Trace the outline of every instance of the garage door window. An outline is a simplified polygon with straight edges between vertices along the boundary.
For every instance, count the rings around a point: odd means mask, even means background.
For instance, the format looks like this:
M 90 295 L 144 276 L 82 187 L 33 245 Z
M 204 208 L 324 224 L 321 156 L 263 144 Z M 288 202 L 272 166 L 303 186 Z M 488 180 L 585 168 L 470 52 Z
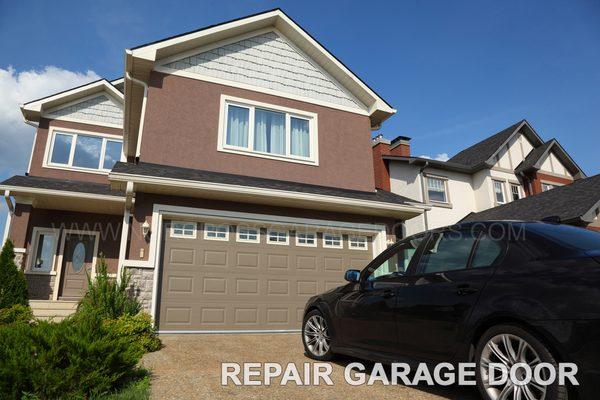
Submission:
M 272 244 L 285 245 L 289 244 L 289 241 L 288 232 L 286 231 L 268 230 L 268 243 Z
M 302 232 L 304 233 L 297 232 L 296 235 L 296 245 L 299 246 L 312 247 L 316 247 L 316 234 L 314 233 L 308 233 Z
M 259 230 L 256 228 L 238 227 L 237 232 L 237 241 L 240 242 L 259 243 L 260 241 Z
M 171 224 L 171 231 L 170 235 L 171 237 L 196 239 L 196 232 L 197 228 L 196 223 L 192 222 L 178 221 L 173 221 Z
M 350 236 L 348 241 L 349 245 L 349 248 L 355 250 L 367 250 L 367 237 L 365 236 Z
M 342 240 L 342 236 L 340 235 L 332 234 L 328 233 L 324 233 L 323 238 L 323 247 L 328 248 L 343 248 Z
M 204 239 L 209 240 L 216 240 L 229 241 L 229 226 L 225 225 L 205 224 L 204 235 Z

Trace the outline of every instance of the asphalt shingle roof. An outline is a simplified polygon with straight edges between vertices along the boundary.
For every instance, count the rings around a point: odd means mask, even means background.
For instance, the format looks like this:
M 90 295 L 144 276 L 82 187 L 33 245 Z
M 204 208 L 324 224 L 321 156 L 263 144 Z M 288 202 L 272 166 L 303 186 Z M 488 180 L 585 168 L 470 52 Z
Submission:
M 508 220 L 540 220 L 550 217 L 558 217 L 564 222 L 576 220 L 590 210 L 600 199 L 600 174 L 578 180 L 568 185 L 557 187 L 553 189 L 480 212 L 468 215 L 462 221 Z
M 400 204 L 416 203 L 421 205 L 421 202 L 380 189 L 373 192 L 360 191 L 279 180 L 208 171 L 140 162 L 138 164 L 119 162 L 114 166 L 112 173 L 118 173 L 177 179 L 202 182 L 218 183 L 287 191 L 343 197 L 380 202 Z
M 11 186 L 54 190 L 87 193 L 102 195 L 118 196 L 122 197 L 125 194 L 121 191 L 111 189 L 109 184 L 105 184 L 79 181 L 73 180 L 67 180 L 29 176 L 16 175 L 0 183 L 0 186 Z
M 507 128 L 463 150 L 448 160 L 448 162 L 460 164 L 471 167 L 474 167 L 483 163 L 491 157 L 499 148 L 514 132 L 524 121 L 523 119 Z

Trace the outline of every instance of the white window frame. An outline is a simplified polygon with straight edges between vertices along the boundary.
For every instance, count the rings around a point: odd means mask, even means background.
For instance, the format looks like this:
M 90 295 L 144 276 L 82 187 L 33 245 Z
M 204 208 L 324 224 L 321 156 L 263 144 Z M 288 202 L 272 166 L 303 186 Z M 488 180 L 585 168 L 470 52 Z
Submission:
M 39 227 L 34 227 L 32 231 L 32 236 L 30 257 L 28 257 L 27 267 L 26 274 L 51 275 L 56 275 L 56 269 L 57 251 L 60 237 L 60 229 Z M 41 234 L 46 235 L 51 235 L 55 236 L 55 237 L 51 267 L 49 271 L 37 271 L 33 269 L 35 261 L 35 257 L 37 253 L 39 242 L 39 238 Z
M 243 226 L 237 226 L 236 229 L 236 242 L 253 243 L 260 243 L 260 228 L 256 228 Z M 241 230 L 255 230 L 256 232 L 256 239 L 242 238 L 241 235 L 242 235 Z M 248 234 L 249 235 L 252 233 Z
M 204 222 L 203 232 L 204 232 L 203 236 L 204 240 L 230 241 L 229 240 L 230 226 L 227 224 L 205 223 Z M 224 234 L 225 232 L 225 237 L 209 236 L 208 237 L 208 232 L 207 227 L 210 226 L 217 228 L 226 228 Z M 216 231 L 219 233 L 223 233 L 224 232 Z
M 556 188 L 562 185 L 559 184 L 546 182 L 541 182 L 541 188 L 542 192 L 548 191 Z M 548 189 L 544 190 L 544 186 L 549 187 Z
M 426 182 L 425 181 L 426 186 L 426 190 L 428 202 L 438 204 L 450 204 L 448 185 L 448 178 L 432 175 L 427 175 L 425 176 Z M 444 193 L 445 201 L 433 200 L 430 198 L 429 193 L 429 184 L 428 184 L 430 179 L 441 181 L 444 187 Z
M 192 239 L 196 239 L 197 237 L 197 224 L 196 222 L 188 221 L 171 221 L 170 230 L 170 237 L 177 238 Z M 193 235 L 189 235 L 185 234 L 186 229 L 184 225 L 193 225 L 192 234 Z M 183 232 L 181 234 L 175 233 L 175 229 L 179 229 L 174 226 L 177 224 L 183 224 L 184 226 L 181 228 Z
M 510 189 L 510 200 L 512 201 L 516 201 L 513 197 L 514 193 L 512 189 L 517 188 L 517 192 L 519 199 L 518 197 L 519 200 L 523 198 L 523 194 L 521 190 L 521 185 L 517 183 L 510 183 L 509 181 Z
M 343 236 L 342 234 L 324 233 L 323 234 L 323 239 L 322 237 L 323 244 L 323 248 L 343 249 Z M 326 242 L 328 241 L 327 236 L 333 236 L 338 237 L 339 235 L 339 245 L 331 244 L 327 244 Z M 329 241 L 334 241 L 333 239 Z
M 268 244 L 279 245 L 289 245 L 289 230 L 269 229 L 267 231 L 267 242 Z M 279 241 L 272 241 L 271 239 L 271 235 L 272 233 L 276 233 L 279 238 L 279 234 L 284 233 L 285 233 L 285 242 Z
M 318 242 L 317 233 L 315 232 L 300 232 L 296 231 L 296 246 L 305 247 L 317 247 L 317 240 Z M 313 243 L 301 243 L 300 240 L 300 235 L 312 235 L 313 237 Z
M 120 161 L 126 161 L 123 151 L 123 140 L 122 136 L 67 128 L 55 127 L 50 127 L 44 155 L 43 167 L 48 168 L 66 170 L 71 170 L 83 172 L 107 175 L 112 169 L 103 169 L 106 147 L 108 141 L 121 142 L 121 150 Z M 91 168 L 75 166 L 73 164 L 77 138 L 79 135 L 96 137 L 102 139 L 100 159 L 98 168 Z M 56 134 L 70 135 L 72 138 L 68 164 L 55 163 L 51 162 Z
M 368 237 L 363 235 L 349 235 L 348 238 L 348 248 L 352 250 L 364 250 L 364 251 L 368 250 Z M 353 243 L 365 244 L 364 245 L 364 247 L 356 246 L 353 247 Z M 360 241 L 356 240 L 360 238 Z
M 497 204 L 506 204 L 506 194 L 504 184 L 506 183 L 502 180 L 496 179 L 492 179 L 492 186 L 494 203 Z M 496 188 L 496 184 L 497 182 L 500 186 L 503 201 L 498 201 L 497 196 Z
M 319 166 L 318 143 L 318 123 L 317 114 L 309 112 L 246 99 L 239 98 L 225 95 L 221 95 L 221 104 L 219 122 L 218 147 L 218 151 L 233 153 L 297 163 Z M 254 150 L 254 117 L 256 108 L 277 112 L 285 113 L 286 141 L 286 150 L 285 155 L 280 155 L 266 152 L 262 152 Z M 226 143 L 227 121 L 228 109 L 229 105 L 245 108 L 249 110 L 248 133 L 248 147 L 231 146 Z M 309 121 L 310 152 L 310 156 L 306 157 L 296 156 L 291 154 L 291 119 L 292 117 Z

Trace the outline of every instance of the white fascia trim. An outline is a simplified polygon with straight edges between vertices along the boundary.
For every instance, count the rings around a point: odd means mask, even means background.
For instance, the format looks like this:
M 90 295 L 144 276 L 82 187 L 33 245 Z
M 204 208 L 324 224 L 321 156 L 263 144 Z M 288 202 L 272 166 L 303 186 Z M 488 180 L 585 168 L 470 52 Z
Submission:
M 410 206 L 366 200 L 347 198 L 316 194 L 311 194 L 273 189 L 269 189 L 236 185 L 218 183 L 200 182 L 171 178 L 165 178 L 110 172 L 109 179 L 113 181 L 130 181 L 140 184 L 152 184 L 161 186 L 180 187 L 202 190 L 209 190 L 240 194 L 248 194 L 260 197 L 279 197 L 283 198 L 333 204 L 341 204 L 351 206 L 367 207 L 386 210 L 415 212 L 422 213 L 426 208 L 414 205 Z
M 125 202 L 125 197 L 79 192 L 64 191 L 52 189 L 48 189 L 24 187 L 14 186 L 0 185 L 0 190 L 9 190 L 15 194 L 14 192 L 20 193 L 58 196 L 79 198 L 84 199 L 108 201 L 119 202 Z
M 41 112 L 44 104 L 51 102 L 83 92 L 102 87 L 108 92 L 118 99 L 122 104 L 124 100 L 124 94 L 122 93 L 106 80 L 103 79 L 98 81 L 70 90 L 52 96 L 28 103 L 23 104 L 20 106 L 22 110 L 25 110 L 37 112 Z
M 149 261 L 131 260 L 124 260 L 124 266 L 138 268 L 154 268 L 151 310 L 151 315 L 154 321 L 156 320 L 156 312 L 158 305 L 158 278 L 159 270 L 157 260 L 160 260 L 160 254 L 163 230 L 163 217 L 199 217 L 206 216 L 214 218 L 219 217 L 228 220 L 232 219 L 278 223 L 282 225 L 299 224 L 312 225 L 316 227 L 326 228 L 337 227 L 356 231 L 359 230 L 373 233 L 376 235 L 373 241 L 373 259 L 387 248 L 386 225 L 376 224 L 354 223 L 349 222 L 291 217 L 210 209 L 206 209 L 158 204 L 154 204 L 153 209 L 151 230 L 152 234 L 149 246 Z
M 373 103 L 368 114 L 371 114 L 377 110 L 392 114 L 396 113 L 396 110 L 392 108 L 380 97 L 322 46 L 293 21 L 280 10 L 273 10 L 273 11 L 245 18 L 198 31 L 181 36 L 169 39 L 135 49 L 126 51 L 133 57 L 137 57 L 151 61 L 157 61 L 157 52 L 161 49 L 222 32 L 252 24 L 260 24 L 261 21 L 270 20 L 269 27 L 282 31 L 282 23 L 284 28 L 289 28 L 299 35 L 313 48 L 324 56 L 334 66 L 340 70 L 351 79 L 354 84 L 358 86 L 373 99 Z M 284 34 L 289 40 L 293 43 L 289 36 Z

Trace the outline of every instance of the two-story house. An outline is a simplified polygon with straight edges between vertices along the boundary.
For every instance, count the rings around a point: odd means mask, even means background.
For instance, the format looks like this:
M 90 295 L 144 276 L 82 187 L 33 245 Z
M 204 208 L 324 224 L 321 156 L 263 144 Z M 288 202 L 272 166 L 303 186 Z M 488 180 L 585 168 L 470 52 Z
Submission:
M 584 173 L 555 138 L 545 142 L 526 120 L 522 120 L 495 134 L 461 151 L 446 161 L 410 156 L 410 138 L 402 136 L 390 141 L 378 136 L 372 142 L 376 186 L 420 201 L 432 207 L 421 215 L 406 221 L 406 235 L 456 223 L 469 215 L 564 185 L 585 177 Z
M 284 13 L 276 9 L 125 50 L 125 78 L 114 81 L 101 80 L 22 105 L 25 120 L 38 125 L 27 175 L 10 178 L 0 184 L 10 210 L 7 233 L 14 243 L 29 284 L 30 298 L 58 302 L 79 300 L 87 287 L 86 271 L 92 274 L 101 254 L 113 274 L 130 271 L 134 291 L 154 317 L 161 331 L 282 331 L 299 328 L 306 298 L 339 285 L 347 268 L 361 268 L 399 235 L 402 222 L 422 214 L 426 205 L 375 186 L 370 134 L 396 111 L 324 47 Z

